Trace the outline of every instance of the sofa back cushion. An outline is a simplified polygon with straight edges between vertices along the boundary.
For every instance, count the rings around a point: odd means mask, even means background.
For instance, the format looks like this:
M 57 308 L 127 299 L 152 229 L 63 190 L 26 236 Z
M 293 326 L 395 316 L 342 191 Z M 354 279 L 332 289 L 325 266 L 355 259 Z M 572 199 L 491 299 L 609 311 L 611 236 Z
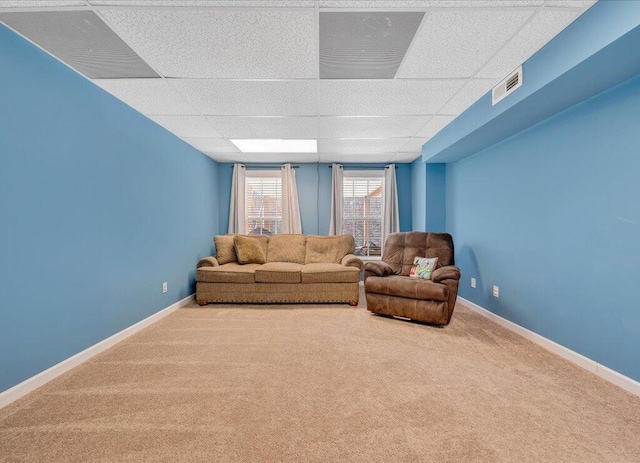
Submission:
M 300 264 L 305 264 L 306 242 L 306 236 L 301 234 L 278 234 L 270 237 L 269 240 L 267 256 L 267 262 L 284 262 Z
M 451 265 L 455 265 L 454 260 L 454 246 L 452 236 L 446 233 L 412 232 L 402 232 L 400 233 L 393 233 L 389 235 L 385 242 L 382 260 L 391 266 L 395 272 L 401 275 L 409 275 L 415 257 L 438 258 L 438 267 Z
M 237 262 L 237 258 L 235 250 L 234 235 L 219 235 L 214 237 L 214 241 L 216 250 L 216 258 L 219 264 L 222 265 L 229 263 Z
M 306 236 L 306 247 L 305 264 L 316 263 L 341 263 L 342 258 L 346 255 L 354 252 L 355 248 L 355 242 L 352 235 L 323 236 L 313 235 Z
M 242 264 L 264 264 L 266 261 L 266 254 L 264 248 L 261 243 L 256 237 L 252 237 L 241 235 L 236 235 L 234 239 L 236 255 L 239 263 Z

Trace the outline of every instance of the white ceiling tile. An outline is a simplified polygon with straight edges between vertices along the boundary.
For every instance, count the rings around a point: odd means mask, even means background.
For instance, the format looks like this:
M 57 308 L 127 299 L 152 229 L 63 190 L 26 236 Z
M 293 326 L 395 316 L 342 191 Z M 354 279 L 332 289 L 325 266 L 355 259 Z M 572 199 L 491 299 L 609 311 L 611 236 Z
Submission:
M 223 137 L 220 133 L 216 131 L 210 122 L 204 116 L 156 115 L 149 115 L 148 117 L 171 132 L 180 137 L 205 137 L 214 138 Z
M 583 10 L 562 10 L 544 9 L 536 14 L 508 44 L 478 72 L 477 77 L 493 77 L 502 79 L 528 59 L 581 14 Z
M 441 115 L 437 115 L 432 118 L 429 121 L 422 129 L 415 134 L 416 137 L 421 137 L 430 138 L 434 136 L 458 116 Z
M 285 153 L 287 154 L 279 153 L 254 153 L 246 154 L 245 152 L 242 162 L 269 163 L 306 162 L 318 162 L 319 158 L 318 153 Z
M 492 7 L 534 6 L 539 6 L 543 4 L 544 0 L 320 0 L 318 3 L 321 8 L 361 8 L 365 9 L 378 8 L 432 8 Z
M 462 9 L 458 10 L 433 10 L 423 21 L 423 25 L 417 35 L 398 72 L 397 77 L 410 78 L 471 77 L 484 65 L 525 22 L 531 15 L 534 10 L 524 9 Z
M 390 160 L 397 163 L 409 163 L 420 157 L 422 155 L 419 153 L 398 153 Z
M 207 118 L 211 123 L 215 127 L 219 130 L 222 135 L 228 138 L 276 138 L 289 139 L 293 138 L 302 139 L 314 139 L 318 137 L 318 125 L 316 117 L 242 117 L 208 116 Z
M 252 162 L 257 163 L 276 163 L 299 162 L 304 163 L 319 162 L 319 155 L 316 153 L 289 153 L 285 154 L 277 153 L 237 153 L 215 152 L 205 152 L 206 155 L 220 162 L 237 162 L 248 163 Z
M 193 115 L 194 111 L 190 105 L 164 79 L 93 79 L 94 83 L 126 103 L 144 114 L 153 114 L 157 115 L 166 114 Z
M 211 115 L 258 116 L 298 116 L 315 115 L 317 111 L 317 83 L 313 81 L 227 81 L 205 80 L 175 79 L 170 82 L 177 90 L 196 106 L 200 114 Z
M 374 163 L 391 162 L 395 155 L 395 153 L 374 154 L 349 154 L 327 153 L 320 153 L 319 158 L 320 162 L 354 163 Z
M 422 147 L 430 138 L 410 138 L 405 144 L 399 151 L 403 153 L 407 153 L 422 154 Z
M 151 66 L 166 77 L 203 78 L 313 78 L 317 75 L 318 67 L 315 57 L 315 36 L 314 15 L 312 11 L 279 10 L 275 11 L 229 10 L 105 9 L 100 11 L 114 30 Z
M 183 140 L 202 152 L 223 152 L 228 153 L 235 152 L 239 152 L 239 151 L 234 144 L 227 140 L 222 138 L 186 137 L 182 137 Z
M 544 2 L 544 0 L 468 0 L 470 7 L 480 7 L 482 8 L 487 7 L 532 7 L 541 6 Z M 466 6 L 464 1 L 460 1 L 461 6 Z
M 583 8 L 587 8 L 595 4 L 597 0 L 547 0 L 545 6 L 550 7 L 548 6 L 555 7 L 566 7 Z
M 91 3 L 97 6 L 155 6 L 166 7 L 170 6 L 189 7 L 243 7 L 266 8 L 314 8 L 314 0 L 219 0 L 92 0 Z
M 430 118 L 430 116 L 394 116 L 390 117 L 321 117 L 319 120 L 319 136 L 322 138 L 378 138 L 409 137 L 414 135 Z
M 394 80 L 320 80 L 319 110 L 321 115 L 364 116 L 399 115 L 422 115 L 435 114 L 450 97 L 465 84 L 463 80 L 435 80 L 421 81 L 392 79 Z
M 471 79 L 465 85 L 440 111 L 445 114 L 460 114 L 477 101 L 481 97 L 492 89 L 499 81 L 498 79 L 493 80 Z
M 204 154 L 219 162 L 247 162 L 242 158 L 242 154 L 236 153 L 209 152 L 203 152 Z
M 85 6 L 88 4 L 84 1 L 78 0 L 0 0 L 0 8 L 26 8 L 37 7 L 41 8 L 48 7 L 56 7 L 79 6 Z
M 407 142 L 407 138 L 390 138 L 386 139 L 318 139 L 318 151 L 324 153 L 362 154 L 366 155 L 370 154 L 393 153 L 397 152 Z

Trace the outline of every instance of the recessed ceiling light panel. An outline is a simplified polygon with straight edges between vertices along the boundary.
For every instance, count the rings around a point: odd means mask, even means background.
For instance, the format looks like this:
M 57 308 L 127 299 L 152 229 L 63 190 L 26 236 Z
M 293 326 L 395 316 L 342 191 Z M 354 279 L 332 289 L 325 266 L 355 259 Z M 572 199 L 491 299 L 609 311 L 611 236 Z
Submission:
M 240 149 L 243 153 L 317 153 L 317 140 L 313 139 L 230 139 L 230 141 Z

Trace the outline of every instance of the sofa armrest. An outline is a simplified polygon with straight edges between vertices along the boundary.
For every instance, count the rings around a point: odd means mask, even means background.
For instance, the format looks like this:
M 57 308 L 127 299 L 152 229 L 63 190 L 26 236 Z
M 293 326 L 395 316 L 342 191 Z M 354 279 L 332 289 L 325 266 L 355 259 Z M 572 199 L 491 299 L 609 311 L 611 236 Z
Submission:
M 364 264 L 362 260 L 356 256 L 352 254 L 346 254 L 340 263 L 344 266 L 358 268 L 359 270 L 363 270 Z
M 385 262 L 381 261 L 376 261 L 372 262 L 367 262 L 364 268 L 366 272 L 370 272 L 370 275 L 376 276 L 380 276 L 382 277 L 390 275 L 395 274 L 393 268 Z
M 432 274 L 431 279 L 433 282 L 438 283 L 444 280 L 448 279 L 459 280 L 461 275 L 460 271 L 457 267 L 453 266 L 445 266 L 436 269 Z
M 207 257 L 203 258 L 197 263 L 197 268 L 206 267 L 215 267 L 219 266 L 219 264 L 216 258 L 212 256 Z

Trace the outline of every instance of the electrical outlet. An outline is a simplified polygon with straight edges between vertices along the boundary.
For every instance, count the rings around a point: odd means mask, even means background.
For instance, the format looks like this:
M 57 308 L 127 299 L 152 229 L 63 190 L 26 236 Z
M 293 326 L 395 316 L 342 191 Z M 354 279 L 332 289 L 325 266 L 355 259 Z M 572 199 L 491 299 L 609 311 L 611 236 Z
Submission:
M 493 297 L 499 298 L 499 287 L 495 285 L 493 287 Z
M 471 278 L 471 286 L 472 288 L 476 288 L 476 278 Z
M 168 291 L 168 284 L 167 282 L 163 282 L 162 287 L 162 293 L 167 293 Z

